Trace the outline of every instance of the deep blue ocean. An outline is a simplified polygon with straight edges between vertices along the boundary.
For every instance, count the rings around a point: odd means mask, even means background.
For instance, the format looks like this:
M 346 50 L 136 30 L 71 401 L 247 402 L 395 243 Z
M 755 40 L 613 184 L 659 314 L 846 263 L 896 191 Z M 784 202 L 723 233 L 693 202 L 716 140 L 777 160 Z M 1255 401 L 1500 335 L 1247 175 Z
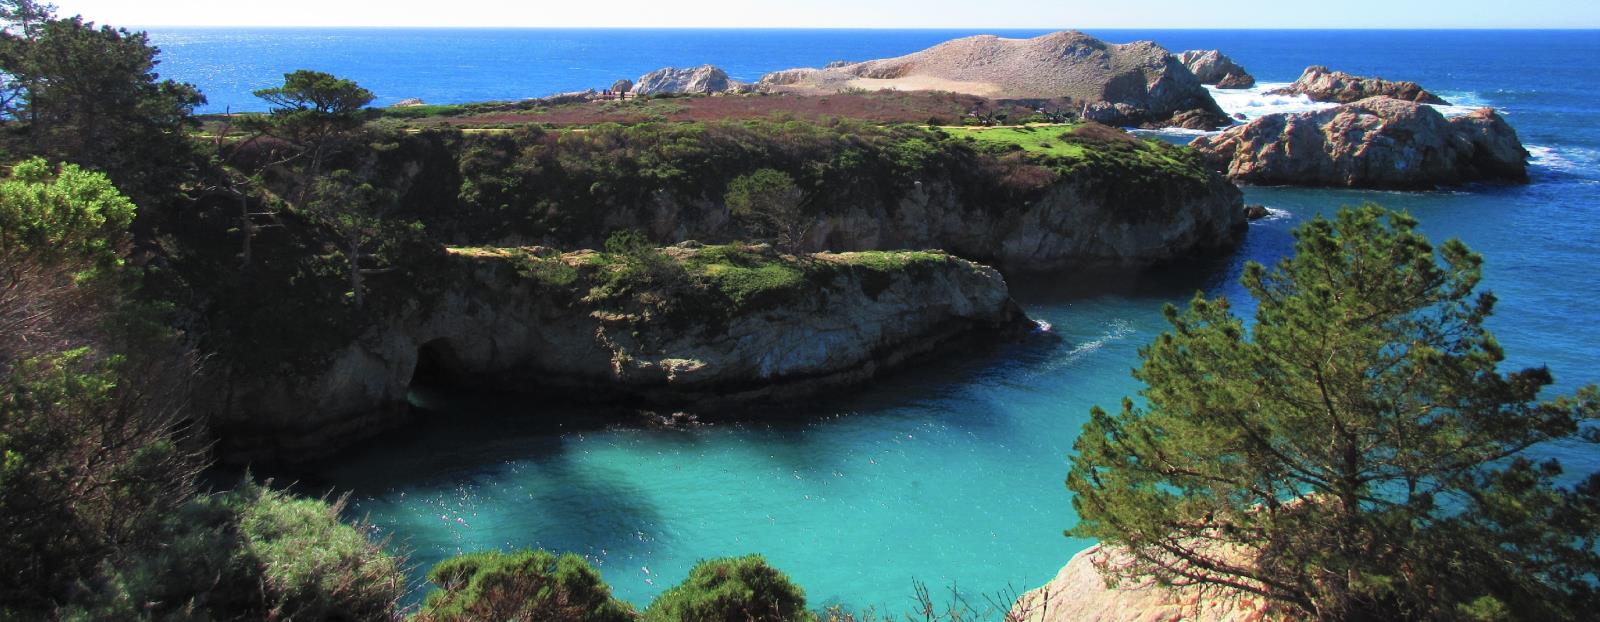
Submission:
M 1532 184 L 1521 187 L 1469 187 L 1447 192 L 1403 193 L 1251 188 L 1246 199 L 1275 209 L 1273 217 L 1252 224 L 1244 244 L 1230 256 L 1097 282 L 1065 276 L 1013 280 L 1013 290 L 1031 316 L 1052 324 L 1061 342 L 998 346 L 888 377 L 863 391 L 804 404 L 801 417 L 750 411 L 747 421 L 680 432 L 615 425 L 603 413 L 563 411 L 506 397 L 418 395 L 426 421 L 331 462 L 301 480 L 304 488 L 352 490 L 352 515 L 364 515 L 411 553 L 418 575 L 443 556 L 480 548 L 542 547 L 588 555 L 620 596 L 640 605 L 680 580 L 698 558 L 760 552 L 804 586 L 812 604 L 907 611 L 916 579 L 939 590 L 953 586 L 972 597 L 1040 585 L 1088 543 L 1061 535 L 1075 521 L 1064 480 L 1070 448 L 1092 404 L 1111 406 L 1140 389 L 1128 374 L 1140 347 L 1164 329 L 1160 308 L 1203 290 L 1249 307 L 1236 280 L 1245 261 L 1273 262 L 1291 250 L 1290 229 L 1315 215 L 1367 200 L 1411 211 L 1434 239 L 1458 237 L 1486 256 L 1486 284 L 1502 301 L 1491 324 L 1515 366 L 1549 365 L 1563 393 L 1600 377 L 1600 31 L 1112 31 L 1091 33 L 1115 42 L 1152 39 L 1171 49 L 1221 48 L 1267 83 L 1289 83 L 1309 64 L 1420 83 L 1457 104 L 1498 107 L 1533 152 Z M 352 78 L 378 93 L 380 105 L 416 96 L 433 103 L 522 98 L 605 85 L 667 65 L 717 64 L 744 81 L 775 69 L 899 55 L 976 31 L 414 30 L 205 30 L 154 30 L 164 75 L 200 85 L 215 111 L 262 109 L 248 91 L 280 82 L 282 72 L 311 67 Z M 1221 97 L 1224 107 L 1249 114 L 1307 107 L 1304 101 L 1263 96 L 1258 91 Z M 1591 447 L 1550 447 L 1575 475 L 1600 470 L 1600 458 Z

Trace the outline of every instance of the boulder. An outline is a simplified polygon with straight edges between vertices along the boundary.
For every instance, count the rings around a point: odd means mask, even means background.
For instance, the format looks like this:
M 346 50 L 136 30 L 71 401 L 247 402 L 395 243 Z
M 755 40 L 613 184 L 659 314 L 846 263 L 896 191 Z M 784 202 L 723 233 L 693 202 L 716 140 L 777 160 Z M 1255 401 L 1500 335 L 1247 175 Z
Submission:
M 1117 45 L 1108 43 L 1078 32 L 1062 31 L 1030 39 L 1011 39 L 988 35 L 956 39 L 910 55 L 816 69 L 785 70 L 765 75 L 758 85 L 769 91 L 815 94 L 854 89 L 938 90 L 956 92 L 998 99 L 1067 99 L 1094 108 L 1096 120 L 1113 125 L 1163 127 L 1172 125 L 1174 118 L 1189 112 L 1187 124 L 1201 125 L 1197 120 L 1204 117 L 1212 128 L 1227 124 L 1226 116 L 1196 77 L 1166 50 L 1149 41 Z
M 632 81 L 625 79 L 619 79 L 611 85 L 610 90 L 614 93 L 624 93 L 628 92 L 633 88 L 634 84 Z
M 1425 90 L 1415 82 L 1397 81 L 1355 76 L 1344 72 L 1330 70 L 1324 66 L 1310 66 L 1291 86 L 1268 92 L 1275 95 L 1305 95 L 1318 102 L 1341 103 L 1351 103 L 1372 97 L 1383 96 L 1422 104 L 1449 105 L 1445 100 Z
M 1245 214 L 1247 219 L 1253 221 L 1263 219 L 1270 215 L 1270 211 L 1264 205 L 1256 204 L 1250 204 L 1245 206 Z
M 1481 181 L 1527 183 L 1526 161 L 1529 155 L 1518 139 L 1515 130 L 1491 108 L 1448 119 L 1430 106 L 1386 97 L 1374 97 L 1355 103 L 1309 113 L 1268 115 L 1216 135 L 1198 138 L 1190 145 L 1202 154 L 1209 165 L 1237 183 L 1390 189 L 1423 189 Z
M 682 69 L 670 67 L 657 70 L 641 76 L 632 87 L 632 94 L 643 96 L 672 93 L 706 94 L 727 92 L 734 89 L 736 84 L 731 81 L 725 71 L 709 64 L 693 68 Z
M 1190 50 L 1179 54 L 1179 61 L 1195 75 L 1203 84 L 1214 85 L 1223 89 L 1243 89 L 1253 87 L 1256 81 L 1244 68 L 1218 50 Z

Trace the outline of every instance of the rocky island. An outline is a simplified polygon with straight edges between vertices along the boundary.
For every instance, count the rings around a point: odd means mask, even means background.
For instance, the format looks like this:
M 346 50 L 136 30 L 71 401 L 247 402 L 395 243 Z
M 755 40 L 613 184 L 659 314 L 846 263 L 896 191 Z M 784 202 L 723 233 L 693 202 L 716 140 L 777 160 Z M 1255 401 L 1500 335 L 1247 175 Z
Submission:
M 1308 113 L 1268 115 L 1216 135 L 1197 138 L 1192 144 L 1215 170 L 1224 171 L 1230 180 L 1246 184 L 1321 186 L 1388 189 L 1428 189 L 1479 181 L 1527 183 L 1527 152 L 1503 117 L 1489 108 L 1449 119 L 1430 106 L 1387 97 L 1373 97 L 1351 104 Z
M 766 74 L 757 85 L 762 89 L 783 93 L 826 93 L 854 89 L 944 90 L 999 99 L 1066 99 L 1083 108 L 1086 118 L 1111 125 L 1160 127 L 1167 126 L 1208 129 L 1227 124 L 1227 118 L 1192 72 L 1163 48 L 1149 41 L 1113 45 L 1079 32 L 1064 31 L 1029 39 L 1010 39 L 987 35 L 958 39 L 902 57 L 836 65 L 821 69 L 792 69 Z
M 1445 100 L 1427 91 L 1415 82 L 1396 81 L 1356 76 L 1340 71 L 1333 71 L 1324 66 L 1311 66 L 1290 86 L 1269 92 L 1269 94 L 1292 95 L 1305 95 L 1318 102 L 1337 103 L 1352 103 L 1372 97 L 1383 96 L 1422 104 L 1447 105 Z
M 1233 60 L 1217 50 L 1189 50 L 1180 54 L 1178 58 L 1203 84 L 1216 86 L 1220 89 L 1248 89 L 1256 84 L 1255 78 Z

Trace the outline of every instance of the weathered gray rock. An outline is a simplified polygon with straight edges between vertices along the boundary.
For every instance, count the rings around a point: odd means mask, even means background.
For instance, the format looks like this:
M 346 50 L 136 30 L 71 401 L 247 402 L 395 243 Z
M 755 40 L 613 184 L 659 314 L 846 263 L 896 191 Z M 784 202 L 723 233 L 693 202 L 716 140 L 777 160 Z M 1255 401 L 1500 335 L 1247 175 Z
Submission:
M 1226 117 L 1197 78 L 1166 50 L 1150 42 L 1110 44 L 1078 32 L 1064 31 L 1029 39 L 1009 39 L 988 35 L 956 39 L 907 56 L 862 62 L 823 69 L 784 70 L 766 75 L 758 85 L 770 91 L 806 93 L 833 92 L 849 88 L 953 91 L 1000 99 L 1041 99 L 1066 98 L 1097 109 L 1097 120 L 1114 125 L 1167 126 L 1179 114 L 1196 113 L 1209 119 L 1211 128 L 1225 125 Z
M 416 107 L 425 105 L 425 102 L 419 98 L 408 98 L 395 103 L 391 107 L 395 108 Z
M 1152 579 L 1135 583 L 1125 582 L 1111 588 L 1096 564 L 1112 568 L 1128 565 L 1132 560 L 1126 551 L 1101 545 L 1096 545 L 1079 553 L 1046 585 L 1025 594 L 1015 603 L 1006 619 L 1021 622 L 1263 622 L 1286 619 L 1273 614 L 1263 599 L 1240 591 L 1213 587 L 1208 591 L 1198 586 L 1162 587 Z
M 1269 115 L 1213 136 L 1200 137 L 1192 143 L 1212 167 L 1239 183 L 1393 189 L 1422 189 L 1481 181 L 1527 183 L 1527 152 L 1506 120 L 1489 108 L 1449 120 L 1432 107 L 1386 97 L 1376 97 L 1330 109 L 1292 115 Z
M 540 104 L 553 106 L 566 104 L 586 102 L 595 99 L 600 94 L 592 89 L 581 91 L 576 91 L 560 93 L 537 99 Z
M 413 376 L 424 372 L 505 391 L 533 391 L 677 407 L 690 403 L 698 408 L 756 400 L 790 399 L 857 383 L 944 344 L 984 330 L 1018 330 L 1031 325 L 1010 297 L 1005 281 L 996 270 L 950 256 L 919 254 L 908 269 L 886 270 L 857 267 L 858 255 L 824 253 L 805 259 L 806 285 L 777 304 L 671 312 L 648 303 L 650 292 L 616 303 L 586 295 L 592 276 L 579 276 L 576 286 L 553 283 L 525 272 L 537 249 L 463 249 L 452 252 L 441 272 L 442 291 L 419 291 L 405 308 L 372 314 L 360 336 L 321 357 L 321 364 L 298 365 L 277 375 L 251 375 L 226 381 L 214 404 L 203 404 L 222 445 L 217 453 L 230 461 L 295 460 L 318 456 L 403 422 Z M 574 270 L 599 270 L 586 250 L 552 259 Z M 687 244 L 663 249 L 673 260 L 686 261 L 704 250 Z
M 631 80 L 623 79 L 619 79 L 611 85 L 610 90 L 614 93 L 624 93 L 628 92 L 633 88 L 634 84 Z
M 1256 81 L 1244 68 L 1218 50 L 1190 50 L 1181 53 L 1178 58 L 1180 62 L 1194 74 L 1202 84 L 1214 85 L 1224 89 L 1243 89 L 1253 87 Z
M 1336 103 L 1351 103 L 1373 97 L 1382 96 L 1423 104 L 1448 105 L 1445 100 L 1425 90 L 1415 82 L 1397 81 L 1355 76 L 1344 72 L 1330 70 L 1324 66 L 1310 66 L 1291 86 L 1269 92 L 1270 94 L 1289 95 L 1306 95 L 1314 101 Z
M 693 68 L 682 69 L 669 67 L 654 71 L 641 76 L 634 85 L 631 92 L 636 95 L 651 95 L 669 93 L 707 94 L 727 92 L 734 89 L 736 84 L 731 81 L 725 71 L 709 64 Z

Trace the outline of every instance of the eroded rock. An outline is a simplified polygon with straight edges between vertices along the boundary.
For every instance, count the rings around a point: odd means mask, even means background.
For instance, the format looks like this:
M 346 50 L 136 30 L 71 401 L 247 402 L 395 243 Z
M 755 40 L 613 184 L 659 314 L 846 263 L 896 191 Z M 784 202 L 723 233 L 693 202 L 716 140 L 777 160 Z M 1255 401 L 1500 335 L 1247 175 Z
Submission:
M 1445 100 L 1425 90 L 1415 82 L 1386 80 L 1379 78 L 1360 77 L 1339 71 L 1333 71 L 1324 66 L 1310 66 L 1291 86 L 1269 92 L 1269 94 L 1288 95 L 1305 95 L 1318 102 L 1341 103 L 1351 103 L 1374 97 L 1383 96 L 1422 104 L 1447 105 Z
M 1191 145 L 1205 157 L 1209 165 L 1238 183 L 1392 189 L 1423 189 L 1482 181 L 1527 183 L 1527 154 L 1511 125 L 1491 109 L 1482 109 L 1466 115 L 1448 119 L 1431 106 L 1385 97 L 1374 97 L 1352 104 L 1309 113 L 1268 115 L 1216 135 L 1197 138 Z
M 1218 50 L 1189 50 L 1181 53 L 1178 58 L 1203 84 L 1214 85 L 1223 89 L 1241 89 L 1250 88 L 1255 85 L 1255 79 L 1241 66 Z

